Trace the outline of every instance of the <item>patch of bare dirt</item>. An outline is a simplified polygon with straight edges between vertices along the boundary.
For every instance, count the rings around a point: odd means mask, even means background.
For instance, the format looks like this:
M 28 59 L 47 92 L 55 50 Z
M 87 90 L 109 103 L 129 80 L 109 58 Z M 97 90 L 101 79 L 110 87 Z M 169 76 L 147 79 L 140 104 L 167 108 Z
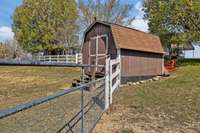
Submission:
M 177 77 L 177 74 L 176 73 L 172 73 L 169 77 L 165 77 L 165 79 L 172 79 Z

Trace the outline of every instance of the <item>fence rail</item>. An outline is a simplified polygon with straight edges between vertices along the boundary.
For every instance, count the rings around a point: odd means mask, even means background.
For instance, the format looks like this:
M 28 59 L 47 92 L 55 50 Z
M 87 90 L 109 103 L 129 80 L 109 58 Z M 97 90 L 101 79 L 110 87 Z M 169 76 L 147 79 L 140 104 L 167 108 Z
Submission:
M 95 80 L 88 83 L 83 84 L 77 87 L 71 88 L 66 88 L 64 91 L 25 103 L 12 108 L 0 111 L 0 131 L 5 132 L 56 132 L 60 133 L 64 132 L 71 133 L 75 132 L 79 133 L 91 133 L 96 124 L 99 120 L 105 109 L 105 78 L 100 78 L 102 79 Z M 88 87 L 91 88 L 89 92 L 87 89 Z
M 96 66 L 97 65 L 80 64 L 73 63 L 59 62 L 42 62 L 35 60 L 20 60 L 10 59 L 8 60 L 4 59 L 0 59 L 0 65 L 2 65 L 3 67 L 3 65 L 7 66 L 11 65 L 12 66 L 35 66 L 42 67 L 40 66 L 45 67 L 45 66 L 48 67 L 81 67 L 79 68 L 83 67 L 81 68 L 88 67 L 101 67 L 99 68 L 105 67 L 104 65 L 100 65 Z
M 57 62 L 72 63 L 81 64 L 82 62 L 82 54 L 78 53 L 79 54 L 71 55 L 52 55 L 38 56 L 37 59 L 41 62 Z
M 12 108 L 0 111 L 0 132 L 52 132 L 63 133 L 61 132 L 69 133 L 67 132 L 76 133 L 91 133 L 97 123 L 101 117 L 104 111 L 109 108 L 109 106 L 112 102 L 112 96 L 114 91 L 119 87 L 120 83 L 120 59 L 110 60 L 110 58 L 106 58 L 105 66 L 103 65 L 97 65 L 99 66 L 91 65 L 78 64 L 74 63 L 62 62 L 23 61 L 11 60 L 8 61 L 4 60 L 0 60 L 0 65 L 17 65 L 40 66 L 48 66 L 71 67 L 81 67 L 82 69 L 85 67 L 105 67 L 105 77 L 100 79 L 88 82 L 89 83 L 80 84 L 80 86 L 72 88 L 66 88 L 64 91 L 51 95 L 38 99 L 25 103 Z
M 114 91 L 119 87 L 120 83 L 120 59 L 118 58 L 116 59 L 114 59 L 110 60 L 110 69 L 109 67 L 110 72 L 109 76 L 110 80 L 109 78 L 110 84 L 109 84 L 110 86 L 110 105 L 112 102 L 112 96 Z

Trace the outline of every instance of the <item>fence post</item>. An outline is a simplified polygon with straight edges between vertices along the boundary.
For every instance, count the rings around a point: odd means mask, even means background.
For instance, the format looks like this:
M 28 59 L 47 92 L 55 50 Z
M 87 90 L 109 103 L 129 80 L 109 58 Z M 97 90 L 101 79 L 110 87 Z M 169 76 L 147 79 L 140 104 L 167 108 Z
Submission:
M 84 83 L 84 67 L 82 67 L 81 70 L 81 83 Z
M 109 69 L 110 67 L 109 71 L 110 69 L 109 74 L 110 74 L 109 79 L 109 103 L 112 104 L 112 86 L 113 88 L 112 84 L 113 85 L 112 81 L 113 79 L 112 74 L 113 76 L 112 67 L 113 65 L 110 59 L 109 64 Z
M 84 91 L 82 86 L 81 91 L 81 133 L 84 133 Z
M 109 66 L 110 58 L 106 58 L 105 69 L 105 110 L 109 108 Z
M 68 57 L 66 53 L 65 58 L 65 62 L 68 63 Z
M 51 62 L 51 55 L 49 55 L 49 62 Z
M 83 56 L 80 52 L 80 64 L 84 63 L 83 62 Z
M 57 55 L 57 62 L 59 62 L 59 55 Z
M 121 67 L 121 63 L 119 63 L 118 66 L 119 73 L 118 78 L 118 89 L 120 87 L 121 81 L 121 69 L 120 71 Z
M 76 52 L 75 59 L 77 65 L 78 63 L 78 54 Z

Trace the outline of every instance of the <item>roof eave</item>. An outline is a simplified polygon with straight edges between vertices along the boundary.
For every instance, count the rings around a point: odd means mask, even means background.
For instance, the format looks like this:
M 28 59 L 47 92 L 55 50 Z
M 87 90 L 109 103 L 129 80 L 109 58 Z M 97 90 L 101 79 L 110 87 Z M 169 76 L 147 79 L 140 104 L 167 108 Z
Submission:
M 161 54 L 165 54 L 166 52 L 162 51 L 164 52 L 159 51 L 161 52 L 157 51 L 155 51 L 143 50 L 133 49 L 125 48 L 118 48 L 121 49 L 133 51 L 143 52 L 148 53 Z
M 84 35 L 97 23 L 103 24 L 108 26 L 112 26 L 110 24 L 99 21 L 95 21 L 85 30 Z

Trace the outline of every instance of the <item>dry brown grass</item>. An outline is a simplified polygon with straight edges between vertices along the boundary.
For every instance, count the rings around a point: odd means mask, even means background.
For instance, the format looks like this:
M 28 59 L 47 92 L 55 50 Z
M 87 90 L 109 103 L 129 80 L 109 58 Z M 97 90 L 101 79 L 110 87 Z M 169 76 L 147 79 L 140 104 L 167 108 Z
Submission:
M 4 67 L 0 67 L 0 109 L 8 107 L 14 106 L 17 104 L 37 98 L 48 95 L 61 90 L 66 87 L 70 87 L 73 80 L 74 79 L 79 79 L 80 74 L 80 70 L 79 69 L 71 68 L 66 68 L 44 67 L 11 67 L 6 66 Z
M 5 82 L 0 82 L 2 85 L 0 88 L 1 94 L 6 99 L 2 99 L 1 103 L 2 107 L 14 106 L 14 105 L 22 102 L 51 94 L 58 91 L 62 91 L 63 88 L 71 85 L 71 81 L 75 78 L 79 78 L 80 73 L 78 69 L 68 68 L 45 68 L 23 67 L 1 67 L 1 75 L 3 75 L 0 79 L 0 81 L 7 81 Z M 0 133 L 55 133 L 64 126 L 64 128 L 62 132 L 66 132 L 68 129 L 68 125 L 64 125 L 67 123 L 73 118 L 73 119 L 70 123 L 71 127 L 78 119 L 78 123 L 73 128 L 74 133 L 80 133 L 81 121 L 79 120 L 80 114 L 74 118 L 75 115 L 80 111 L 81 99 L 81 91 L 77 90 L 77 91 L 61 96 L 44 103 L 22 111 L 2 119 L 0 119 Z M 97 104 L 93 104 L 91 100 L 99 94 L 104 88 L 100 88 L 89 91 L 84 91 L 84 105 L 89 105 L 84 109 L 88 108 L 89 109 L 84 116 L 84 128 L 86 132 L 91 128 L 99 115 L 104 110 Z M 89 100 L 91 104 L 88 104 Z
M 172 78 L 164 79 L 151 83 L 147 83 L 137 86 L 130 86 L 121 88 L 114 96 L 114 102 L 110 110 L 106 113 L 104 115 L 100 123 L 98 124 L 95 132 L 100 133 L 151 133 L 200 133 L 200 69 L 200 65 L 193 66 L 189 65 L 188 66 L 184 66 L 173 72 L 173 73 L 177 75 Z

